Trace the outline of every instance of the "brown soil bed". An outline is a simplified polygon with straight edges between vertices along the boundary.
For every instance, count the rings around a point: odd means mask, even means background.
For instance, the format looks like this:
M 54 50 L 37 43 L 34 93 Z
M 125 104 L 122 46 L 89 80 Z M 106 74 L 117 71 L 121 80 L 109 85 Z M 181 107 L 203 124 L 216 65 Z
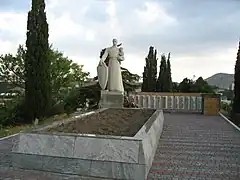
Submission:
M 107 110 L 77 119 L 77 120 L 48 129 L 47 132 L 55 132 L 87 134 L 107 135 L 122 136 L 130 136 L 130 137 L 134 136 L 145 123 L 151 116 L 156 110 L 150 109 L 107 109 Z

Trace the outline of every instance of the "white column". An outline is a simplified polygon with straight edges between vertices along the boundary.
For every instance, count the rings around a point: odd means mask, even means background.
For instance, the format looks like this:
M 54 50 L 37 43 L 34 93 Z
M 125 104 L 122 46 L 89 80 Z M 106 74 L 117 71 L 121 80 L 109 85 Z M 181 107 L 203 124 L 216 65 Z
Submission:
M 198 110 L 201 111 L 202 111 L 202 97 L 198 97 L 197 99 L 198 103 Z
M 162 109 L 161 102 L 161 96 L 157 96 L 157 109 Z
M 173 104 L 174 98 L 174 96 L 169 96 L 168 95 L 167 100 L 168 104 L 167 102 L 168 109 L 174 109 L 173 105 L 174 103 Z
M 153 101 L 154 105 L 154 109 L 157 109 L 157 100 L 155 95 L 153 98 L 154 103 Z
M 141 96 L 143 97 L 143 108 L 147 108 L 148 107 L 147 104 L 147 98 L 149 98 L 145 95 Z
M 175 96 L 176 98 L 176 109 L 179 110 L 179 96 Z
M 166 109 L 167 107 L 167 100 L 166 96 L 161 96 L 161 101 L 162 109 Z
M 148 97 L 148 106 L 146 107 L 151 108 L 151 102 L 152 104 L 151 100 L 151 96 L 150 95 L 146 96 Z
M 184 108 L 185 110 L 189 110 L 190 108 L 190 102 L 189 98 L 191 98 L 189 96 L 185 96 L 184 101 Z
M 165 96 L 166 98 L 166 109 L 167 109 L 171 108 L 169 106 L 168 100 L 169 102 L 169 96 Z
M 183 97 L 184 96 L 179 96 L 179 109 L 184 109 L 184 105 L 183 102 L 184 104 Z
M 196 109 L 196 96 L 191 96 L 191 105 L 192 109 L 191 110 L 195 111 Z

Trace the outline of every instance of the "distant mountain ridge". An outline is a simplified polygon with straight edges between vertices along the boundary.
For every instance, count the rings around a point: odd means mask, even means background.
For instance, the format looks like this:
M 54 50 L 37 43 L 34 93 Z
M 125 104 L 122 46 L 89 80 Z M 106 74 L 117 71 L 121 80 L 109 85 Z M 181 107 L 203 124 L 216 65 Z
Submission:
M 222 89 L 229 89 L 230 85 L 234 82 L 234 74 L 220 73 L 219 73 L 212 75 L 212 76 L 205 79 L 208 83 L 209 85 L 216 86 Z

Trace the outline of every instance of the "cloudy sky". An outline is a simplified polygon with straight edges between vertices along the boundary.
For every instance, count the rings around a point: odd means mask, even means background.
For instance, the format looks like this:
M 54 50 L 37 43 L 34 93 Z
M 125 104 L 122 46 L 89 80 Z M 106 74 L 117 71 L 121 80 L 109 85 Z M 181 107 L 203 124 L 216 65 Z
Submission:
M 105 47 L 111 46 L 112 37 L 116 37 L 123 45 L 125 52 L 126 59 L 122 66 L 127 68 L 132 72 L 141 75 L 144 67 L 145 61 L 149 46 L 153 46 L 158 50 L 158 54 L 171 52 L 172 56 L 172 76 L 174 81 L 180 81 L 185 77 L 192 78 L 194 75 L 199 76 L 207 77 L 219 72 L 233 73 L 237 50 L 238 42 L 240 35 L 240 0 L 46 0 L 47 8 L 47 15 L 49 26 L 50 42 L 67 56 L 80 64 L 83 64 L 85 70 L 90 72 L 92 76 L 96 75 L 96 67 L 98 63 L 100 50 Z M 25 44 L 26 32 L 27 13 L 31 7 L 31 0 L 0 0 L 0 54 L 9 53 L 15 53 L 17 48 L 18 44 Z

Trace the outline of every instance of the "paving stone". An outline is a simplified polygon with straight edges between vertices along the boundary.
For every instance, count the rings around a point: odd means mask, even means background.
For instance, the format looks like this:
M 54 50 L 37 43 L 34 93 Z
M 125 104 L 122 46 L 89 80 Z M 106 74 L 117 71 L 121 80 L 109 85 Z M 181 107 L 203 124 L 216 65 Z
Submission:
M 165 122 L 162 135 L 154 159 L 150 172 L 148 176 L 148 180 L 163 179 L 192 179 L 201 180 L 228 179 L 236 180 L 240 179 L 240 132 L 236 131 L 232 126 L 227 123 L 220 117 L 183 114 L 165 114 Z

